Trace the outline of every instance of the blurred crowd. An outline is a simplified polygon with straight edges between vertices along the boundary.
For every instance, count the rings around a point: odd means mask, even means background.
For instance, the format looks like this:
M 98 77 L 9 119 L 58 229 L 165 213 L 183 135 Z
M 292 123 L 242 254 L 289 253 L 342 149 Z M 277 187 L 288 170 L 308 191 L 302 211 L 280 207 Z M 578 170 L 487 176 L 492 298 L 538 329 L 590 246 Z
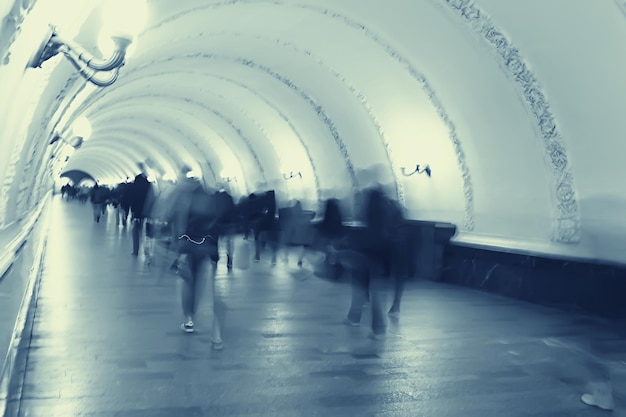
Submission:
M 229 272 L 234 268 L 247 269 L 250 262 L 261 262 L 262 258 L 274 266 L 278 261 L 289 262 L 289 254 L 295 254 L 297 268 L 308 268 L 319 277 L 331 280 L 349 280 L 351 284 L 351 300 L 343 323 L 349 326 L 361 326 L 365 314 L 369 314 L 371 326 L 369 337 L 377 341 L 385 339 L 388 321 L 399 317 L 403 293 L 408 278 L 414 275 L 416 240 L 410 233 L 403 208 L 374 173 L 352 197 L 348 216 L 345 199 L 330 197 L 323 201 L 321 213 L 305 209 L 301 201 L 294 200 L 283 206 L 278 205 L 275 190 L 256 190 L 235 200 L 225 185 L 207 186 L 188 166 L 183 166 L 175 179 L 150 180 L 143 164 L 139 164 L 137 176 L 115 186 L 74 187 L 67 185 L 60 190 L 63 198 L 92 204 L 94 222 L 98 223 L 106 213 L 114 213 L 116 226 L 132 230 L 132 256 L 143 256 L 146 263 L 153 266 L 156 274 L 175 273 L 181 278 L 181 306 L 183 321 L 179 327 L 186 333 L 194 333 L 200 295 L 208 285 L 212 306 L 212 349 L 223 349 L 222 329 L 225 306 L 215 290 L 215 276 L 218 263 L 224 261 Z M 586 357 L 582 360 L 593 371 L 588 391 L 581 398 L 584 403 L 611 410 L 614 406 L 609 373 L 602 361 L 594 357 Z M 389 288 L 393 293 L 393 301 L 386 307 L 382 294 Z M 549 346 L 572 349 L 551 339 L 545 339 Z M 220 259 L 220 253 L 225 253 L 225 259 Z

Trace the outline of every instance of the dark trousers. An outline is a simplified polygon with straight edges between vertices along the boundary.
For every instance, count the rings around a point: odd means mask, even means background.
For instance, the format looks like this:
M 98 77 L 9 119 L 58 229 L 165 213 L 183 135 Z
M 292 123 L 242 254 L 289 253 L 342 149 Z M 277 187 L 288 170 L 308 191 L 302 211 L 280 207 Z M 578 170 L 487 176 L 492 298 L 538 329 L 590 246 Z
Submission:
M 219 258 L 217 242 L 207 241 L 199 245 L 189 242 L 182 242 L 181 253 L 185 256 L 179 264 L 180 274 L 184 282 L 182 292 L 182 308 L 185 316 L 192 316 L 196 313 L 199 294 L 201 293 L 207 276 L 214 274 L 216 265 Z M 206 271 L 205 268 L 211 268 L 211 271 Z
M 187 319 L 194 319 L 198 309 L 198 305 L 207 283 L 209 279 L 210 299 L 213 318 L 212 323 L 211 338 L 213 342 L 221 342 L 221 331 L 225 316 L 226 306 L 217 294 L 215 287 L 215 275 L 217 263 L 219 260 L 219 254 L 217 241 L 206 241 L 199 245 L 189 242 L 182 242 L 181 249 L 182 256 L 180 260 L 179 267 L 180 275 L 183 281 L 182 285 L 181 300 L 183 313 Z
M 132 241 L 133 245 L 132 254 L 138 256 L 141 239 L 143 232 L 143 219 L 139 218 L 132 218 Z
M 363 306 L 368 300 L 372 320 L 371 324 L 372 332 L 379 335 L 386 333 L 386 322 L 385 315 L 383 311 L 383 297 L 384 275 L 380 272 L 380 268 L 373 264 L 368 257 L 361 253 L 350 250 L 341 250 L 336 253 L 337 259 L 345 269 L 351 273 L 352 279 L 352 292 L 351 305 L 348 314 L 348 320 L 357 323 L 361 321 L 363 310 Z

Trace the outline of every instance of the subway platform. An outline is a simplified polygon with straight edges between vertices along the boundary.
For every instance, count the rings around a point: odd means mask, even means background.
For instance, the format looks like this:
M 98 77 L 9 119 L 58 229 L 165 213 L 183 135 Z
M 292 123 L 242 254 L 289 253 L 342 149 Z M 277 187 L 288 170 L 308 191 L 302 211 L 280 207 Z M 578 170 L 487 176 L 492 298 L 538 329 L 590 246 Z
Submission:
M 148 417 L 251 416 L 284 417 L 313 416 L 500 417 L 535 416 L 558 417 L 615 415 L 626 416 L 626 344 L 622 325 L 581 314 L 544 307 L 470 289 L 417 279 L 408 285 L 399 319 L 390 317 L 385 341 L 369 340 L 367 314 L 358 328 L 343 324 L 350 302 L 350 286 L 344 283 L 329 282 L 313 275 L 308 261 L 299 269 L 294 254 L 286 265 L 281 259 L 272 267 L 267 256 L 245 270 L 236 269 L 228 273 L 223 261 L 218 265 L 217 287 L 226 305 L 223 351 L 211 350 L 210 332 L 211 316 L 208 300 L 202 303 L 194 334 L 182 333 L 178 278 L 171 274 L 160 275 L 142 256 L 132 257 L 130 231 L 117 227 L 112 212 L 97 224 L 93 221 L 90 206 L 54 198 L 49 205 L 48 237 L 38 279 L 31 331 L 26 332 L 27 346 L 19 352 L 25 367 L 7 398 L 16 415 L 32 417 Z M 580 399 L 589 377 L 585 364 L 590 354 L 610 366 L 616 407 L 611 413 L 583 404 Z

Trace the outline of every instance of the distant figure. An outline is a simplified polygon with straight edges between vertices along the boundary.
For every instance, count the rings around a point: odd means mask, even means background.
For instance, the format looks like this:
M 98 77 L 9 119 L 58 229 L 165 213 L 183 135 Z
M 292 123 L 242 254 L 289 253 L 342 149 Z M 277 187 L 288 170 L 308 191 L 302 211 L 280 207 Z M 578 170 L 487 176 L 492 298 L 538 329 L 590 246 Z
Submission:
M 130 185 L 128 177 L 125 182 L 118 184 L 114 191 L 114 197 L 118 200 L 116 226 L 121 224 L 124 229 L 127 226 L 130 209 L 130 202 L 131 198 L 130 193 Z
M 293 247 L 297 249 L 297 266 L 302 267 L 304 257 L 306 248 L 310 246 L 313 239 L 311 223 L 311 219 L 302 208 L 301 202 L 296 200 L 293 206 L 280 211 L 285 218 L 281 222 L 281 239 L 285 253 L 285 261 L 288 262 L 289 252 L 289 248 Z
M 275 193 L 272 189 L 263 193 L 253 193 L 249 195 L 247 199 L 242 202 L 241 206 L 242 214 L 245 219 L 245 223 L 253 230 L 254 236 L 254 261 L 259 263 L 262 248 L 268 243 L 272 252 L 272 263 L 276 263 L 276 257 L 278 242 L 278 234 L 276 218 L 276 204 Z
M 92 204 L 94 222 L 98 223 L 104 211 L 106 202 L 108 197 L 108 190 L 96 183 L 90 192 L 90 200 Z
M 324 254 L 322 262 L 318 267 L 319 271 L 315 275 L 323 274 L 325 278 L 329 278 L 332 280 L 338 280 L 341 276 L 344 268 L 337 259 L 334 253 L 336 247 L 342 246 L 342 241 L 346 236 L 346 230 L 343 223 L 343 216 L 339 201 L 337 198 L 331 198 L 325 201 L 323 216 L 321 220 L 314 227 L 314 235 L 312 243 L 313 250 L 318 251 Z
M 221 187 L 215 194 L 218 213 L 222 213 L 217 224 L 219 231 L 220 240 L 224 243 L 227 256 L 227 270 L 232 272 L 233 264 L 234 250 L 233 239 L 234 235 L 239 231 L 239 218 L 237 209 L 232 196 L 228 193 L 224 187 Z
M 132 218 L 132 255 L 138 256 L 142 236 L 145 217 L 144 207 L 149 190 L 151 185 L 147 178 L 144 165 L 140 162 L 137 167 L 141 170 L 136 176 L 131 184 L 129 184 L 128 189 L 129 202 Z

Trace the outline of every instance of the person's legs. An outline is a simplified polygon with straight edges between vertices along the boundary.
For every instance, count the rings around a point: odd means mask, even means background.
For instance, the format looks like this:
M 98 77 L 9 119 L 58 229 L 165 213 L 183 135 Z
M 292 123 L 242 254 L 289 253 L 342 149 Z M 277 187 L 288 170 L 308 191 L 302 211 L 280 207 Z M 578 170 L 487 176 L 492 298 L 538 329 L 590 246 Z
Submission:
M 360 324 L 362 314 L 363 306 L 367 296 L 365 287 L 366 277 L 364 277 L 362 272 L 356 271 L 351 271 L 352 278 L 351 291 L 352 295 L 351 300 L 351 305 L 348 313 L 347 320 L 348 324 L 356 326 Z
M 379 338 L 384 336 L 386 332 L 386 322 L 383 310 L 383 306 L 384 278 L 380 276 L 380 274 L 374 273 L 370 275 L 370 307 L 372 315 L 372 334 L 374 338 Z
M 122 207 L 122 227 L 124 228 L 128 225 L 129 209 L 128 207 Z
M 132 222 L 132 235 L 133 247 L 132 254 L 138 257 L 140 243 L 140 239 L 142 232 L 142 219 L 133 217 Z
M 394 296 L 391 308 L 389 310 L 388 314 L 392 316 L 397 316 L 400 311 L 400 306 L 406 283 L 407 277 L 403 274 L 398 273 L 393 277 L 394 281 Z
M 590 344 L 590 354 L 584 356 L 585 364 L 589 372 L 588 382 L 586 388 L 586 392 L 581 396 L 581 400 L 588 405 L 597 407 L 606 410 L 614 410 L 614 405 L 613 392 L 610 369 L 608 365 L 598 356 L 599 350 L 593 340 Z
M 224 237 L 224 240 L 227 258 L 227 268 L 229 271 L 232 270 L 233 265 L 234 245 L 233 241 L 234 237 L 233 238 L 234 231 L 230 230 L 229 229 L 227 233 Z
M 277 257 L 279 248 L 279 238 L 277 229 L 272 228 L 266 232 L 267 240 L 271 254 L 271 261 L 272 265 L 275 265 L 277 261 Z
M 223 346 L 222 334 L 222 330 L 224 310 L 223 303 L 216 291 L 216 282 L 215 278 L 216 274 L 216 263 L 211 261 L 208 266 L 208 275 L 210 294 L 211 309 L 213 317 L 212 322 L 211 336 L 212 348 L 216 350 L 221 350 Z
M 101 214 L 102 208 L 102 204 L 98 203 L 92 203 L 93 214 L 93 218 L 95 222 L 99 222 Z
M 154 255 L 155 230 L 155 225 L 151 219 L 147 219 L 143 222 L 145 223 L 145 234 L 141 233 L 144 235 L 144 254 L 146 258 L 146 263 L 151 263 Z
M 254 238 L 254 244 L 255 248 L 254 261 L 259 261 L 260 259 L 261 245 L 262 244 L 261 237 L 261 232 L 258 227 L 255 226 L 253 230 Z
M 178 263 L 179 272 L 182 280 L 181 287 L 181 306 L 185 321 L 181 326 L 184 331 L 190 333 L 194 331 L 194 326 L 196 298 L 196 288 L 197 268 L 196 263 L 191 254 L 185 254 L 179 258 Z

